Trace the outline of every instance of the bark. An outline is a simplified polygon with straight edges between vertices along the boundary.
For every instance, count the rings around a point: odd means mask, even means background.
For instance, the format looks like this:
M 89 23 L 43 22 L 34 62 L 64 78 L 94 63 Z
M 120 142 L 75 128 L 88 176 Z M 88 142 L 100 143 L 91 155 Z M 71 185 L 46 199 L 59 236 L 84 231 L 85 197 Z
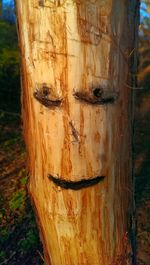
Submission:
M 131 150 L 131 69 L 130 58 L 133 53 L 133 45 L 136 41 L 135 18 L 138 13 L 137 1 L 117 0 L 94 1 L 72 0 L 61 1 L 39 0 L 33 0 L 23 1 L 17 0 L 18 29 L 20 42 L 22 65 L 22 109 L 24 125 L 24 133 L 28 151 L 30 180 L 29 189 L 36 211 L 44 247 L 46 264 L 57 265 L 123 265 L 132 263 L 133 251 L 129 237 L 131 230 L 131 225 L 133 206 L 133 196 Z

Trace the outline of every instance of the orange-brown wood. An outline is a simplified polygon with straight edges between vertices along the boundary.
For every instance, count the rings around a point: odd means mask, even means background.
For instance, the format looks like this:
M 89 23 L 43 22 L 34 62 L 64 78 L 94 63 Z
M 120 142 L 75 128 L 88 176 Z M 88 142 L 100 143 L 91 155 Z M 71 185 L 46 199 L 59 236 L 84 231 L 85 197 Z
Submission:
M 134 31 L 130 24 L 136 12 L 136 1 L 132 1 L 132 6 L 128 0 L 93 0 L 87 1 L 79 0 L 75 1 L 71 0 L 58 1 L 42 0 L 33 0 L 23 1 L 17 0 L 17 12 L 22 64 L 22 75 L 23 95 L 22 106 L 25 138 L 28 151 L 30 179 L 29 190 L 36 209 L 44 247 L 46 265 L 124 265 L 131 264 L 131 257 L 132 251 L 129 240 L 128 232 L 130 215 L 132 215 L 132 201 L 131 146 L 131 83 L 129 62 L 135 38 Z

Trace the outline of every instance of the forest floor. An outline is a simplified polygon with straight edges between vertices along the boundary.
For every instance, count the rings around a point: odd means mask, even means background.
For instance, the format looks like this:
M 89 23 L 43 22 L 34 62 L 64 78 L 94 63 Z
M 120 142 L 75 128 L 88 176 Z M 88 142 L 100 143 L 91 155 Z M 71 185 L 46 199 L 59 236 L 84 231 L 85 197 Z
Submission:
M 150 82 L 150 77 L 149 75 L 143 84 L 143 89 L 136 91 L 135 102 L 135 111 L 134 134 L 134 146 L 133 150 L 134 158 L 134 165 L 135 187 L 136 211 L 137 231 L 137 255 L 138 265 L 150 265 L 150 88 L 149 90 Z
M 0 265 L 44 265 L 44 261 L 42 252 L 42 248 L 37 229 L 33 212 L 27 194 L 27 183 L 28 179 L 25 165 L 26 157 L 25 149 L 22 134 L 22 130 L 19 114 L 18 116 L 0 111 Z M 144 91 L 138 91 L 138 97 L 141 100 L 136 100 L 136 115 L 134 131 L 134 171 L 136 183 L 135 187 L 136 207 L 137 235 L 137 251 L 138 265 L 150 265 L 150 183 L 149 173 L 150 169 L 150 144 L 149 140 L 150 124 L 148 117 L 150 112 L 150 96 L 142 92 Z
M 43 265 L 44 263 L 42 253 L 42 249 L 38 233 L 34 216 L 27 193 L 27 183 L 28 179 L 26 169 L 26 154 L 22 134 L 22 130 L 20 122 L 20 117 L 4 112 L 0 112 L 0 265 Z

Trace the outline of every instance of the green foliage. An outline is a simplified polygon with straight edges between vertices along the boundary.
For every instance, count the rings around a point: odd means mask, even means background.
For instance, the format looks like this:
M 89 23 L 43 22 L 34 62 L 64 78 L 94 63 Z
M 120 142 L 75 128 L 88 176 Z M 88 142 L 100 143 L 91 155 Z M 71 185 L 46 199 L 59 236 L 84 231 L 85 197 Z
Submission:
M 0 243 L 3 242 L 7 241 L 10 235 L 10 230 L 9 232 L 8 228 L 4 227 L 6 228 L 2 228 L 0 231 Z
M 26 176 L 22 178 L 21 179 L 20 181 L 22 185 L 26 185 L 28 180 L 28 177 Z
M 28 178 L 27 173 L 25 168 L 22 168 L 19 172 L 18 176 L 20 181 L 21 186 L 24 188 L 26 188 L 27 182 L 28 182 Z
M 0 111 L 0 121 L 5 117 L 5 113 L 2 111 Z
M 31 229 L 26 233 L 25 238 L 21 239 L 18 243 L 19 250 L 22 252 L 28 252 L 30 250 L 37 248 L 39 243 L 39 239 L 38 234 L 36 230 Z
M 4 111 L 0 109 L 0 125 L 4 125 L 8 124 L 10 125 L 14 124 L 13 125 L 15 124 L 16 127 L 19 127 L 20 121 L 20 115 L 19 113 L 15 113 Z
M 2 194 L 0 194 L 0 224 L 1 222 L 2 221 L 5 214 L 6 210 L 4 207 L 4 199 Z
M 4 251 L 0 251 L 0 262 L 3 262 L 4 261 L 6 257 L 6 253 Z
M 11 24 L 5 21 L 0 20 L 0 89 L 0 103 L 1 109 L 9 110 L 10 109 L 13 111 L 18 111 L 20 108 L 20 87 L 19 66 L 19 55 L 17 42 L 16 26 L 15 24 Z
M 19 141 L 20 137 L 21 136 L 16 136 L 16 138 L 13 138 L 5 141 L 4 144 L 5 149 L 7 148 L 9 148 L 7 149 L 12 148 L 13 144 L 14 145 Z
M 17 50 L 7 49 L 6 47 L 2 49 L 0 55 L 0 67 L 6 67 L 8 64 L 9 66 L 13 65 L 15 66 L 14 73 L 17 74 L 18 74 L 18 67 L 19 59 L 19 55 Z
M 24 208 L 26 200 L 26 191 L 24 190 L 18 190 L 20 191 L 16 191 L 15 194 L 14 192 L 12 198 L 9 203 L 10 208 L 11 210 L 15 210 Z
M 18 176 L 20 179 L 21 188 L 15 192 L 14 192 L 10 201 L 9 202 L 9 206 L 12 211 L 19 210 L 21 210 L 25 208 L 26 203 L 27 195 L 26 191 L 25 186 L 27 182 L 28 176 L 27 178 L 26 169 L 24 168 L 22 168 L 19 172 Z
M 11 24 L 3 20 L 0 20 L 0 50 L 4 48 L 5 47 L 7 49 L 13 49 L 11 50 L 15 49 L 16 51 L 18 44 L 17 46 L 17 42 L 16 25 L 15 24 Z
M 15 66 L 15 70 L 13 69 L 15 75 L 19 73 L 18 63 L 19 65 L 19 55 L 17 41 L 16 27 L 14 24 L 10 24 L 4 21 L 0 21 L 0 69 L 2 72 L 2 68 L 5 68 L 5 71 L 9 65 L 9 70 L 12 65 Z M 1 72 L 0 72 L 1 75 L 3 73 Z

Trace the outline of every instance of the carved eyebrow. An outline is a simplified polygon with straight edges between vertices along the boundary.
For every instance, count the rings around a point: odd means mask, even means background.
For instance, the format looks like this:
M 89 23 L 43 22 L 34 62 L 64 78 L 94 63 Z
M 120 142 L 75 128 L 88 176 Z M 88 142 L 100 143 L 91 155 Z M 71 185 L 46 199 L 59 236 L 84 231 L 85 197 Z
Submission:
M 68 189 L 77 190 L 84 188 L 86 188 L 97 184 L 105 178 L 105 176 L 97 176 L 91 179 L 84 179 L 77 181 L 70 181 L 63 179 L 61 179 L 57 177 L 51 176 L 53 175 L 48 175 L 48 177 L 55 185 L 60 187 L 64 189 Z

